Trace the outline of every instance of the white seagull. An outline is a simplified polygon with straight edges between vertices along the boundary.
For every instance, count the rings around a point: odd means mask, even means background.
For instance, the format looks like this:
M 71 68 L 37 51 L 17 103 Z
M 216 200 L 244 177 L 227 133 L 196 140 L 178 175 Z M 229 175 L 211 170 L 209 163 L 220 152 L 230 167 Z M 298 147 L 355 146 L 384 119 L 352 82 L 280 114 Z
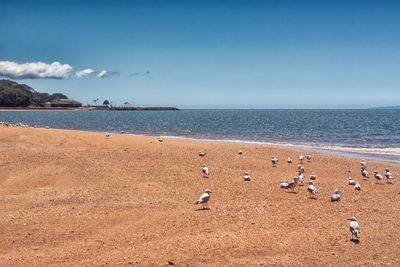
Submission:
M 377 183 L 378 182 L 384 179 L 382 176 L 382 175 L 379 174 L 378 171 L 375 171 L 374 173 L 374 177 L 377 179 Z
M 350 219 L 349 217 L 350 222 L 349 227 L 350 227 L 350 231 L 352 235 L 352 240 L 354 235 L 357 239 L 360 237 L 360 231 L 359 226 L 355 217 L 351 217 Z
M 348 179 L 348 184 L 351 185 L 355 185 L 356 183 L 350 176 Z
M 238 152 L 239 155 L 242 155 L 243 153 L 240 149 Z
M 284 189 L 288 188 L 288 183 L 284 180 L 283 179 L 280 183 L 280 188 L 284 188 Z
M 205 193 L 202 194 L 199 199 L 195 204 L 195 205 L 200 204 L 202 204 L 202 208 L 205 209 L 207 209 L 207 202 L 208 202 L 210 198 L 210 194 L 212 193 L 208 188 L 207 190 L 206 188 Z
M 367 165 L 366 161 L 363 159 L 361 161 L 361 167 L 363 168 L 364 166 L 364 169 Z
M 200 151 L 199 153 L 198 151 L 198 155 L 201 156 L 205 156 L 207 154 L 205 153 Z
M 300 163 L 303 163 L 304 157 L 305 156 L 301 155 L 299 157 Z
M 312 181 L 310 181 L 308 186 L 307 189 L 310 195 L 310 197 L 314 198 L 314 195 L 318 194 L 318 193 L 315 186 L 314 185 Z
M 311 154 L 307 154 L 306 156 L 307 160 L 311 160 Z
M 363 177 L 368 178 L 369 178 L 369 174 L 367 170 L 364 168 L 366 167 L 362 167 L 361 173 Z
M 202 170 L 203 174 L 207 177 L 209 176 L 209 170 L 207 166 L 205 165 L 207 164 L 203 164 L 202 166 Z
M 245 172 L 244 179 L 244 181 L 250 181 L 251 179 L 251 177 L 250 177 L 248 172 Z
M 359 183 L 356 183 L 354 187 L 354 189 L 360 191 L 361 189 L 361 187 Z
M 331 200 L 332 202 L 335 201 L 340 201 L 340 194 L 339 190 L 335 190 L 334 194 L 331 196 Z
M 301 186 L 303 185 L 304 177 L 302 173 L 300 172 L 299 171 L 298 180 L 299 181 Z
M 161 136 L 160 136 L 158 140 L 159 142 L 163 142 L 163 140 Z
M 110 137 L 110 134 L 108 133 L 107 132 L 105 136 L 108 138 Z
M 292 163 L 292 159 L 289 157 L 287 160 L 288 163 Z
M 271 161 L 274 167 L 278 162 L 278 160 L 274 155 L 271 159 Z
M 393 178 L 391 173 L 387 167 L 385 170 L 385 175 L 387 179 L 387 182 L 390 182 L 388 181 L 393 179 Z
M 314 172 L 312 172 L 310 176 L 311 181 L 312 180 L 316 180 L 316 176 Z

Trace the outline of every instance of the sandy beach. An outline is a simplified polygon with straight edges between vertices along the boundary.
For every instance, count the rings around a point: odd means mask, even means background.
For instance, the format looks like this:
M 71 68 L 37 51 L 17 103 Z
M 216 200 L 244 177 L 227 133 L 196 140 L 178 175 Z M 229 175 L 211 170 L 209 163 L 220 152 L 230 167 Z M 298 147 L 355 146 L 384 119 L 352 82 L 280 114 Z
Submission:
M 360 173 L 360 159 L 312 153 L 312 161 L 304 161 L 306 183 L 312 171 L 318 176 L 314 184 L 319 192 L 316 199 L 309 199 L 306 186 L 299 186 L 294 194 L 279 188 L 280 180 L 290 180 L 297 174 L 298 156 L 307 152 L 259 146 L 200 142 L 164 138 L 162 143 L 155 137 L 113 134 L 107 139 L 104 133 L 13 127 L 0 127 L 0 266 L 33 266 L 168 265 L 279 265 L 383 265 L 400 266 L 400 165 L 386 162 L 368 161 L 367 169 L 372 177 L 368 180 L 363 180 Z M 356 216 L 361 229 L 361 238 L 358 244 L 351 241 L 348 217 Z M 395 177 L 392 185 L 384 181 L 377 184 L 372 174 L 375 169 L 384 175 L 384 168 L 389 168 Z M 207 187 L 213 191 L 207 211 L 194 204 Z M 341 190 L 342 202 L 329 202 L 335 189 Z M 360 192 L 347 184 L 348 177 L 353 177 L 362 187 Z M 210 178 L 204 178 L 200 169 L 205 162 L 210 170 Z M 270 160 L 273 155 L 279 159 L 279 166 L 273 167 Z M 243 175 L 247 170 L 251 176 L 251 182 L 243 182 Z M 198 157 L 199 150 L 207 153 L 205 157 Z M 294 159 L 292 164 L 285 162 L 288 157 Z M 242 155 L 237 155 L 240 148 Z

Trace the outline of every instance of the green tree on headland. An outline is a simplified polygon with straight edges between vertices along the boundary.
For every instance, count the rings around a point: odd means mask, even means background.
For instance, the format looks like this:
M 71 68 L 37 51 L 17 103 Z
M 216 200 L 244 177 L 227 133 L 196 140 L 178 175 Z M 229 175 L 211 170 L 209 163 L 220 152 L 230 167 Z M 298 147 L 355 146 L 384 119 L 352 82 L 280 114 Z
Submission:
M 107 106 L 107 108 L 110 104 L 111 103 L 107 100 L 106 99 L 103 103 L 103 106 Z
M 26 107 L 30 105 L 39 106 L 44 106 L 46 102 L 51 102 L 59 100 L 69 98 L 65 95 L 60 93 L 56 93 L 51 95 L 47 93 L 41 93 L 36 91 L 28 85 L 23 84 L 19 84 L 13 81 L 7 80 L 0 80 L 0 106 L 5 107 Z

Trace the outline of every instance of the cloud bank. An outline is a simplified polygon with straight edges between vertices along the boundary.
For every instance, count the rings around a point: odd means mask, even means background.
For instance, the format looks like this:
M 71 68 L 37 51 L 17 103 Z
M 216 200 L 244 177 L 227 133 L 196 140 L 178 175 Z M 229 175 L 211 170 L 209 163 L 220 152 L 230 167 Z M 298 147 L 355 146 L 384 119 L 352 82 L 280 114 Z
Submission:
M 4 76 L 13 79 L 64 79 L 69 77 L 71 72 L 73 71 L 73 67 L 67 64 L 62 64 L 59 62 L 54 62 L 50 64 L 39 62 L 28 63 L 20 64 L 14 62 L 8 61 L 0 61 L 0 76 Z

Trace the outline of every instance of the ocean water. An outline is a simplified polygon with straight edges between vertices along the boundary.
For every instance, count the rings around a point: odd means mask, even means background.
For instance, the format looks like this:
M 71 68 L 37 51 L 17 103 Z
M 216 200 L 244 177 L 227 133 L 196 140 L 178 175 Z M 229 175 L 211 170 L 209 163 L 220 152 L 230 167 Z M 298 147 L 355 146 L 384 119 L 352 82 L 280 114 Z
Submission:
M 318 151 L 391 161 L 400 163 L 400 109 L 396 110 L 192 110 L 170 111 L 36 111 L 12 111 L 0 112 L 0 121 L 17 123 L 22 122 L 27 124 L 53 128 L 108 132 L 118 132 L 123 131 L 128 134 L 160 135 L 178 138 L 189 138 L 214 141 L 268 145 L 307 149 Z

